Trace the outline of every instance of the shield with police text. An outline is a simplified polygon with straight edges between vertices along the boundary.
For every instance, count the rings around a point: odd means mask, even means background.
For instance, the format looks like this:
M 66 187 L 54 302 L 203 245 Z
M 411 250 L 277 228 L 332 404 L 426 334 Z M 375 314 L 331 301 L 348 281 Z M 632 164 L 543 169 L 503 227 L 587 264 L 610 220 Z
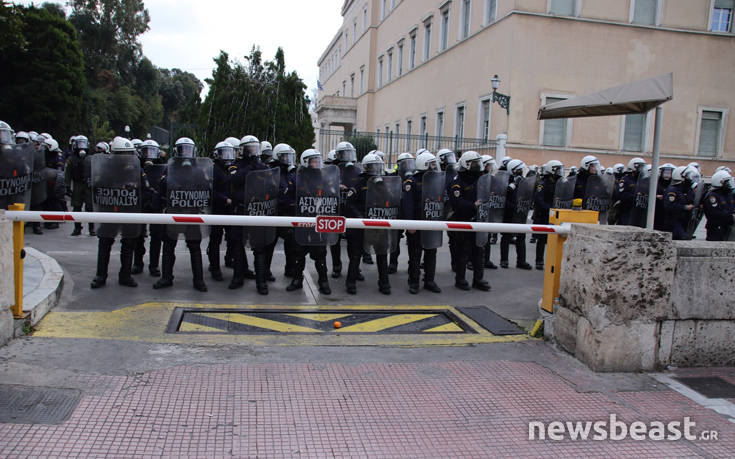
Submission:
M 498 223 L 502 222 L 505 209 L 507 189 L 509 184 L 510 176 L 507 171 L 498 171 L 492 176 L 491 183 L 491 191 L 489 209 L 489 222 Z
M 528 214 L 533 208 L 533 197 L 536 184 L 536 177 L 534 176 L 523 178 L 517 185 L 515 200 L 515 210 L 513 220 L 515 223 L 526 224 L 528 219 Z
M 422 184 L 421 193 L 421 207 L 420 211 L 421 219 L 427 221 L 439 221 L 443 220 L 444 216 L 445 195 L 446 191 L 445 184 L 445 172 L 429 170 L 423 173 L 421 180 Z M 425 231 L 420 231 L 421 242 L 423 249 L 435 249 L 442 246 L 443 231 Z
M 394 220 L 398 218 L 402 193 L 401 188 L 401 178 L 397 176 L 374 176 L 368 178 L 366 197 L 365 203 L 366 207 L 365 218 L 375 220 Z M 378 254 L 385 254 L 395 250 L 398 240 L 398 232 L 394 230 L 384 230 L 364 230 L 364 250 L 369 253 L 371 247 Z
M 570 209 L 572 208 L 574 192 L 576 181 L 576 175 L 571 177 L 563 177 L 558 180 L 555 186 L 555 191 L 553 200 L 552 209 Z
M 691 213 L 687 228 L 688 239 L 692 239 L 692 238 L 704 215 L 704 210 L 702 205 L 702 200 L 709 190 L 709 186 L 700 180 L 696 185 L 694 189 L 694 196 L 693 203 L 694 207 Z
M 308 167 L 302 167 L 298 169 L 296 179 L 296 215 L 302 217 L 333 216 L 339 215 L 339 194 L 340 172 L 338 166 L 329 165 L 319 169 Z M 294 229 L 296 242 L 302 246 L 324 246 L 336 244 L 339 234 L 335 233 L 317 233 L 313 227 L 300 227 Z
M 275 167 L 270 169 L 250 171 L 246 177 L 245 183 L 244 214 L 252 216 L 278 216 L 278 200 L 280 180 L 280 169 Z M 273 243 L 276 236 L 276 228 L 269 226 L 253 226 L 245 228 L 249 246 L 254 249 L 261 249 Z
M 647 222 L 648 200 L 649 196 L 650 174 L 642 172 L 639 175 L 635 188 L 634 204 L 631 212 L 630 221 L 630 225 L 645 228 Z
M 47 198 L 47 181 L 49 177 L 49 169 L 46 165 L 45 154 L 42 150 L 34 149 L 31 198 L 31 205 L 37 209 Z
M 360 180 L 360 176 L 362 169 L 357 165 L 339 165 L 340 173 L 340 198 L 339 202 L 341 211 L 343 214 L 347 206 L 347 202 L 349 190 L 357 187 Z
M 493 175 L 486 174 L 479 177 L 476 183 L 476 200 L 480 202 L 480 204 L 476 209 L 475 221 L 481 223 L 486 223 L 491 221 L 491 209 L 493 196 L 492 191 L 492 187 Z M 475 232 L 475 242 L 477 247 L 483 247 L 487 244 L 489 233 L 485 232 Z
M 166 182 L 164 197 L 166 205 L 165 213 L 176 214 L 211 214 L 213 187 L 213 161 L 209 158 L 188 158 L 176 157 L 169 160 L 166 167 Z M 175 239 L 181 237 L 187 240 L 200 240 L 208 235 L 208 225 L 167 225 L 166 230 L 169 237 Z
M 92 193 L 93 208 L 94 212 L 136 213 L 141 211 L 141 176 L 140 163 L 137 157 L 133 155 L 93 155 L 91 161 Z M 98 237 L 113 238 L 119 234 L 124 238 L 134 238 L 140 235 L 141 224 L 124 224 L 102 223 L 97 230 Z
M 6 209 L 13 204 L 25 204 L 25 210 L 30 210 L 30 203 L 32 183 L 32 177 L 34 162 L 34 150 L 32 145 L 28 144 L 22 144 L 18 145 L 5 145 L 0 148 L 0 209 Z
M 590 210 L 598 212 L 599 222 L 603 224 L 607 224 L 608 218 L 608 212 L 611 206 L 611 193 L 605 180 L 599 175 L 590 175 L 587 180 L 585 195 L 583 206 L 584 210 Z

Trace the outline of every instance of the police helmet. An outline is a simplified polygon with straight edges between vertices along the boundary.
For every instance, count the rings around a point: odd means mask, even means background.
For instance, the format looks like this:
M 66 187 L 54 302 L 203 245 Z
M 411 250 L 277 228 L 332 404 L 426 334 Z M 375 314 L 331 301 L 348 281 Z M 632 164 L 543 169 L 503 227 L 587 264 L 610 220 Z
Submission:
M 719 171 L 714 173 L 711 179 L 711 186 L 718 189 L 728 184 L 730 179 L 732 178 L 731 174 L 724 170 Z
M 384 164 L 382 160 L 378 155 L 369 153 L 363 158 L 362 162 L 362 166 L 365 174 L 373 176 L 382 175 Z
M 343 141 L 338 144 L 335 150 L 336 154 L 337 161 L 347 163 L 353 163 L 357 160 L 355 147 L 349 142 Z
M 548 175 L 554 175 L 562 177 L 564 173 L 564 167 L 562 162 L 558 160 L 551 160 L 545 164 L 545 173 Z
M 522 176 L 524 172 L 526 165 L 522 160 L 518 159 L 514 159 L 509 161 L 507 165 L 507 169 L 509 173 L 513 176 Z
M 442 164 L 449 165 L 456 164 L 457 162 L 456 155 L 452 150 L 448 149 L 442 149 L 437 152 L 437 156 Z
M 482 171 L 482 159 L 480 155 L 475 151 L 470 150 L 463 153 L 459 160 L 459 164 L 460 170 L 478 172 Z M 449 151 L 451 152 L 453 156 L 453 152 Z
M 322 155 L 318 150 L 314 149 L 308 149 L 301 153 L 300 162 L 301 166 L 305 167 L 309 167 L 314 169 L 318 169 L 322 167 Z
M 638 171 L 638 172 L 642 171 L 646 163 L 642 158 L 636 157 L 629 160 L 628 165 L 628 170 L 631 171 Z
M 175 143 L 175 151 L 176 157 L 191 159 L 195 158 L 197 150 L 194 142 L 191 138 L 183 137 L 178 139 Z
M 143 158 L 149 160 L 154 160 L 159 159 L 160 155 L 160 146 L 155 140 L 149 139 L 142 142 L 140 146 L 140 151 Z
M 255 136 L 251 135 L 246 135 L 241 139 L 239 144 L 240 150 L 240 154 L 244 157 L 256 157 L 260 156 L 260 142 Z
M 438 170 L 439 166 L 438 159 L 431 153 L 427 151 L 424 151 L 417 156 L 415 160 L 416 164 L 416 171 Z
M 30 142 L 30 138 L 27 132 L 23 131 L 19 131 L 15 136 L 15 142 L 18 144 L 28 143 Z
M 131 141 L 125 138 L 117 136 L 113 140 L 110 146 L 112 153 L 117 154 L 131 154 L 135 152 L 135 148 Z
M 333 164 L 336 160 L 336 150 L 331 150 L 327 153 L 326 158 L 324 161 L 325 164 Z
M 580 168 L 591 174 L 599 174 L 601 167 L 599 160 L 594 156 L 588 155 L 583 157 L 581 161 Z M 595 170 L 593 173 L 591 170 L 594 166 Z

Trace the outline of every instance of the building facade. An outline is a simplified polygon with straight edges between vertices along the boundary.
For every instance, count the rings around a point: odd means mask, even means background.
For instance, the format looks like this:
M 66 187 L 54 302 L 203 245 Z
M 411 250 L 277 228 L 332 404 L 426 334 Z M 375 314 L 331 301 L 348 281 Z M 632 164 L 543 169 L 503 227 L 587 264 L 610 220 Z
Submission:
M 506 154 L 535 165 L 559 158 L 568 166 L 577 165 L 582 156 L 595 153 L 606 167 L 636 156 L 651 157 L 654 114 L 542 121 L 536 117 L 541 105 L 666 73 L 674 73 L 674 99 L 663 105 L 662 161 L 683 164 L 698 160 L 708 175 L 719 164 L 735 166 L 735 125 L 729 120 L 729 109 L 735 106 L 735 35 L 733 31 L 734 0 L 345 0 L 342 10 L 343 24 L 318 61 L 321 87 L 317 109 L 319 127 L 323 129 L 338 127 L 353 130 L 453 137 L 457 136 L 493 140 L 500 134 L 507 134 Z M 498 92 L 510 96 L 509 111 L 492 102 L 491 76 L 498 75 L 501 81 Z

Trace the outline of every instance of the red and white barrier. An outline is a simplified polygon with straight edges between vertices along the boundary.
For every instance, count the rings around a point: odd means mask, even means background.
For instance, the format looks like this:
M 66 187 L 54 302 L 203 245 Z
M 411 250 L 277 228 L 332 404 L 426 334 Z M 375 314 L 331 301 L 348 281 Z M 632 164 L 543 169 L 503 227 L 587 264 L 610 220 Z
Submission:
M 315 227 L 317 217 L 285 217 L 218 215 L 202 214 L 193 215 L 189 214 L 112 213 L 94 212 L 55 212 L 33 211 L 5 211 L 5 217 L 12 221 L 37 222 L 117 223 L 126 224 L 166 224 L 183 225 L 187 224 L 204 225 L 237 226 L 304 227 Z M 458 222 L 449 221 L 397 220 L 379 220 L 346 218 L 346 229 L 385 229 L 408 230 L 506 233 L 569 234 L 569 226 L 499 223 Z

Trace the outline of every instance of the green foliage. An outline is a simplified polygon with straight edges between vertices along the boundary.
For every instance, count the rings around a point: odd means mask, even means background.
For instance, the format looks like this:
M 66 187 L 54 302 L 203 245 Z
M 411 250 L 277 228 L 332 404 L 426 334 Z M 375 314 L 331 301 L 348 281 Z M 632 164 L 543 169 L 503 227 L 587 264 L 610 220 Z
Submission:
M 18 130 L 22 129 L 51 132 L 59 139 L 68 138 L 81 124 L 82 106 L 85 84 L 82 53 L 77 40 L 76 31 L 67 20 L 46 8 L 24 7 L 8 7 L 2 4 L 2 15 L 11 18 L 13 22 L 20 21 L 21 38 L 14 42 L 4 42 L 5 53 L 0 54 L 0 96 L 0 112 L 7 121 Z M 2 34 L 18 32 L 4 30 Z
M 211 78 L 206 80 L 211 89 L 202 105 L 199 116 L 200 140 L 205 151 L 211 150 L 216 143 L 230 136 L 241 137 L 250 133 L 262 140 L 268 140 L 274 145 L 278 143 L 288 143 L 298 152 L 310 148 L 314 141 L 314 134 L 308 109 L 309 99 L 305 94 L 306 86 L 295 72 L 286 73 L 284 52 L 279 47 L 273 62 L 263 61 L 261 51 L 254 46 L 249 56 L 245 57 L 245 63 L 231 62 L 227 53 L 222 51 L 214 61 L 216 66 Z
M 350 142 L 355 148 L 358 161 L 361 161 L 366 154 L 373 150 L 377 150 L 378 148 L 374 141 L 373 137 L 367 136 L 354 136 L 346 141 Z

